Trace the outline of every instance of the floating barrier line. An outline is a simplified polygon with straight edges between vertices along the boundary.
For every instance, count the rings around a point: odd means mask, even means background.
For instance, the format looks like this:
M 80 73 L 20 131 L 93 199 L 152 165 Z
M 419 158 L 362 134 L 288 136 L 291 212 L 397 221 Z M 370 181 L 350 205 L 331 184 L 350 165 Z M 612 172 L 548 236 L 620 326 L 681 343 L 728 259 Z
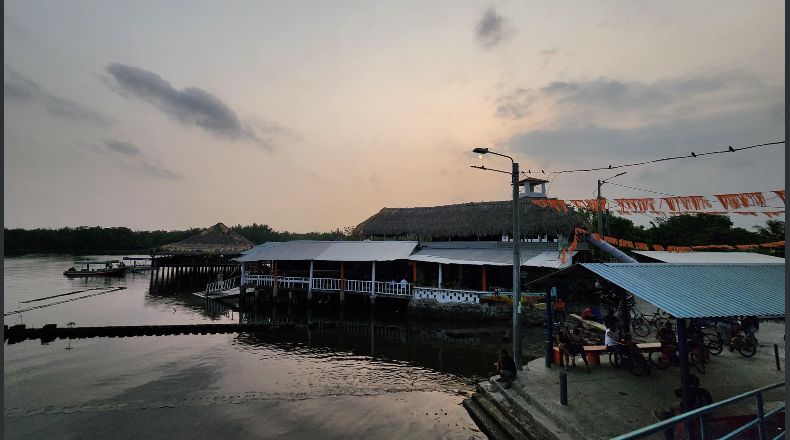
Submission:
M 126 289 L 126 287 L 119 287 L 112 290 L 105 291 L 83 296 L 55 302 L 47 304 L 36 306 L 25 309 L 18 310 L 10 312 L 4 314 L 4 316 L 12 315 L 52 306 L 66 303 L 82 299 L 93 297 Z
M 61 294 L 44 297 L 25 301 L 20 301 L 20 303 L 30 303 L 60 297 L 74 294 L 81 293 L 88 291 L 98 290 L 111 289 L 110 287 L 97 287 L 93 288 L 75 291 Z

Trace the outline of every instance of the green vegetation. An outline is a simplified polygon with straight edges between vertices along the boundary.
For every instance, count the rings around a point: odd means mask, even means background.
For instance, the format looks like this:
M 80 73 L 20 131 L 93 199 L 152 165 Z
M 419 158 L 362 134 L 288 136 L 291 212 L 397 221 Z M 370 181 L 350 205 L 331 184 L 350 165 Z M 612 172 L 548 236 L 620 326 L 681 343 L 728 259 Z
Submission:
M 148 253 L 153 249 L 165 244 L 177 242 L 197 233 L 202 229 L 197 228 L 171 231 L 134 231 L 125 227 L 115 227 L 109 228 L 80 226 L 75 228 L 45 229 L 4 229 L 4 249 L 7 254 L 40 253 L 75 253 L 79 254 L 90 253 Z M 245 226 L 237 225 L 230 228 L 256 244 L 272 241 L 307 240 L 350 240 L 350 228 L 346 228 L 342 231 L 299 233 L 274 231 L 270 226 L 254 224 Z
M 758 244 L 785 240 L 784 221 L 774 220 L 768 220 L 764 226 L 755 226 L 753 231 L 738 227 L 734 227 L 731 219 L 724 215 L 682 215 L 661 219 L 651 222 L 649 227 L 635 225 L 631 220 L 606 213 L 603 220 L 605 235 L 643 243 L 667 246 L 727 245 Z M 596 214 L 583 209 L 580 213 L 588 225 L 592 225 L 592 231 L 596 231 Z M 784 248 L 752 250 L 756 252 L 784 257 Z

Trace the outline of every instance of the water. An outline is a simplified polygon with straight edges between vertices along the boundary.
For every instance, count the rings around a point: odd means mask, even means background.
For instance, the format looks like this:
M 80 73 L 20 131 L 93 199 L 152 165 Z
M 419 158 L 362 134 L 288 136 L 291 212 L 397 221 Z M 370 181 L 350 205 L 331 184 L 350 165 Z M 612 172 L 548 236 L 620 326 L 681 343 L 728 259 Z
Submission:
M 237 438 L 484 438 L 460 404 L 478 380 L 487 375 L 503 342 L 497 336 L 449 338 L 443 335 L 443 328 L 474 327 L 478 323 L 441 323 L 411 320 L 377 310 L 374 317 L 366 310 L 318 308 L 309 311 L 288 308 L 260 309 L 254 316 L 220 304 L 210 305 L 189 293 L 190 289 L 152 294 L 149 290 L 149 273 L 128 274 L 123 278 L 68 279 L 61 274 L 74 258 L 67 256 L 10 257 L 4 260 L 5 325 L 24 323 L 31 328 L 54 322 L 59 326 L 175 324 L 214 322 L 227 323 L 250 319 L 287 320 L 311 325 L 274 333 L 57 340 L 44 345 L 35 340 L 5 346 L 4 376 L 5 382 L 5 438 L 202 438 L 233 435 Z M 537 328 L 526 336 L 533 352 L 540 353 L 541 331 Z M 74 299 L 81 299 L 19 313 L 13 311 Z M 83 291 L 48 300 L 24 303 L 37 298 L 78 291 Z

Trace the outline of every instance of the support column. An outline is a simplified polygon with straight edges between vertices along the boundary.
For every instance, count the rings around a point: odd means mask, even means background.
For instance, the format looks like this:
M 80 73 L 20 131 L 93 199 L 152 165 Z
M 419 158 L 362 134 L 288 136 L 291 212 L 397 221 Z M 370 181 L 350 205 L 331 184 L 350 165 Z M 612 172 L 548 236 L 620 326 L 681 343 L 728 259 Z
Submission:
M 372 301 L 375 296 L 376 271 L 376 261 L 372 262 L 371 286 L 370 293 L 371 297 Z
M 688 379 L 689 374 L 688 355 L 688 351 L 686 329 L 686 320 L 682 318 L 677 320 L 677 332 L 680 363 L 682 402 L 681 408 L 684 413 L 689 411 L 691 407 Z M 687 423 L 684 425 L 688 426 L 691 424 Z
M 487 275 L 486 268 L 485 266 L 481 266 L 482 276 L 482 291 L 487 291 Z
M 313 296 L 312 291 L 313 275 L 314 263 L 311 259 L 310 263 L 309 274 L 309 280 L 307 298 L 308 301 L 312 301 Z
M 342 304 L 344 302 L 345 290 L 344 268 L 344 262 L 341 262 L 340 265 L 340 287 L 339 300 Z
M 278 289 L 277 283 L 278 267 L 277 261 L 273 261 L 273 292 L 276 293 Z
M 546 295 L 546 350 L 545 365 L 548 369 L 551 367 L 553 352 L 553 340 L 552 305 L 552 296 L 556 296 L 556 287 L 552 287 L 550 291 Z M 582 352 L 582 356 L 586 356 L 586 354 Z
M 442 288 L 442 265 L 443 264 L 439 263 L 438 272 L 438 288 Z
M 411 264 L 412 268 L 412 284 L 415 285 L 416 285 L 417 277 L 417 264 L 416 262 L 412 262 Z

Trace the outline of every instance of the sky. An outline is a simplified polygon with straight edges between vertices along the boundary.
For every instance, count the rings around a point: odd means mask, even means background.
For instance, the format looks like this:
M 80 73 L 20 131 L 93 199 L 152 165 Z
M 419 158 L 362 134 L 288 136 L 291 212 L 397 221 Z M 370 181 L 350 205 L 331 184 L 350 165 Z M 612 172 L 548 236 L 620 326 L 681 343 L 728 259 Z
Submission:
M 495 1 L 239 1 L 223 2 L 194 0 L 157 2 L 8 0 L 4 4 L 4 220 L 5 227 L 122 226 L 145 230 L 259 223 L 294 232 L 323 231 L 357 225 L 384 207 L 411 207 L 509 199 L 509 176 L 472 169 L 471 164 L 508 170 L 509 160 L 493 156 L 478 157 L 470 151 L 478 145 L 515 157 L 522 169 L 534 172 L 595 167 L 785 140 L 785 7 L 783 1 Z M 633 168 L 611 182 L 669 194 L 704 195 L 785 189 L 785 146 L 781 145 Z M 614 175 L 610 171 L 563 174 L 552 180 L 548 196 L 564 199 L 591 198 L 598 180 Z M 604 184 L 603 197 L 650 197 L 655 194 Z M 766 221 L 762 218 L 732 218 L 746 227 Z M 771 199 L 768 206 L 785 209 L 781 200 Z

